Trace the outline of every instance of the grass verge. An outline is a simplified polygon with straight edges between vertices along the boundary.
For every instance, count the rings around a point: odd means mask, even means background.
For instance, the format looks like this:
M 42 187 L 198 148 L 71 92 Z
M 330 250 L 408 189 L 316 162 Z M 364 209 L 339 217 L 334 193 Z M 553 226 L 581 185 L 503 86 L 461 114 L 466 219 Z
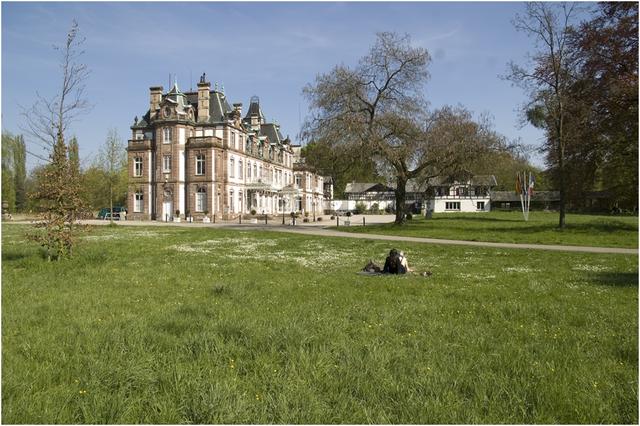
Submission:
M 557 228 L 558 214 L 554 213 L 535 211 L 530 213 L 529 221 L 525 222 L 521 212 L 503 212 L 497 211 L 488 213 L 447 213 L 435 214 L 431 220 L 418 215 L 404 225 L 398 226 L 391 223 L 362 226 L 332 228 L 347 232 L 360 232 L 376 234 L 449 239 L 459 240 L 516 243 L 549 244 L 609 247 L 638 248 L 638 217 L 582 215 L 568 214 L 566 220 L 567 226 L 563 231 Z M 361 218 L 358 216 L 351 221 L 361 223 Z

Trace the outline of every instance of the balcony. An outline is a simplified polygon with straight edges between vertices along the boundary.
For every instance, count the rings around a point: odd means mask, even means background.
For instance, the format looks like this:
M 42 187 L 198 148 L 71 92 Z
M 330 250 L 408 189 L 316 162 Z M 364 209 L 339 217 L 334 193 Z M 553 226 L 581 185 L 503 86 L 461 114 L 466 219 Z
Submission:
M 135 139 L 131 140 L 128 140 L 128 145 L 127 150 L 130 151 L 140 151 L 151 150 L 152 148 L 153 141 L 150 139 Z
M 188 138 L 187 143 L 187 148 L 210 148 L 214 147 L 223 148 L 223 142 L 220 138 L 212 136 L 205 136 L 203 137 L 192 137 Z

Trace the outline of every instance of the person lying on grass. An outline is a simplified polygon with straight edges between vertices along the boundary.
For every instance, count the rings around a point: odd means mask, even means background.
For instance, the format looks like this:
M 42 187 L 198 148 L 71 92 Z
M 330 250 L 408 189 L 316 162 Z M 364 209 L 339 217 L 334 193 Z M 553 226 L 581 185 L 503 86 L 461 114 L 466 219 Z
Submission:
M 406 274 L 409 270 L 407 260 L 403 252 L 399 252 L 395 249 L 392 249 L 389 254 L 385 261 L 384 268 L 382 269 L 370 260 L 363 270 L 366 272 L 370 272 L 390 274 Z

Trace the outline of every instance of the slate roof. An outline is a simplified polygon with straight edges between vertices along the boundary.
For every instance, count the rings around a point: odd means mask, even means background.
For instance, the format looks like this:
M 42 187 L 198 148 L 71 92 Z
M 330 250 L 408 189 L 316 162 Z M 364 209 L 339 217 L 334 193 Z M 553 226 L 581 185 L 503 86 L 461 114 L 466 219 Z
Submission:
M 493 191 L 491 194 L 491 201 L 500 202 L 520 202 L 520 195 L 516 194 L 515 191 Z M 559 191 L 534 191 L 530 201 L 549 202 L 559 201 L 560 197 Z
M 352 182 L 346 184 L 344 193 L 353 193 L 376 192 L 392 192 L 394 189 L 383 184 L 379 183 L 362 183 Z

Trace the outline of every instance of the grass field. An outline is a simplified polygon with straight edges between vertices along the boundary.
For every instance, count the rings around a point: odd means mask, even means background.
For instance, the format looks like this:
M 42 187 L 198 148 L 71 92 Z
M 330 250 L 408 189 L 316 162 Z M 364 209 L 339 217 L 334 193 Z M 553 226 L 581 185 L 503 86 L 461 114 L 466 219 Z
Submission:
M 521 212 L 504 212 L 497 211 L 488 213 L 440 213 L 427 220 L 423 216 L 417 215 L 405 225 L 381 224 L 352 227 L 340 226 L 339 230 L 349 232 L 363 232 L 377 234 L 464 240 L 518 243 L 552 244 L 638 248 L 638 216 L 606 216 L 568 214 L 566 218 L 567 227 L 563 230 L 557 229 L 558 213 L 535 211 L 530 212 L 529 221 L 525 223 Z M 361 216 L 356 216 L 354 221 L 361 223 Z
M 638 256 L 472 248 L 434 245 L 396 245 L 407 253 L 411 266 L 434 275 L 366 277 L 355 274 L 371 257 L 381 263 L 390 247 L 385 242 L 210 229 L 98 227 L 84 237 L 75 259 L 45 263 L 37 248 L 24 240 L 25 225 L 2 225 L 2 423 L 638 423 Z

